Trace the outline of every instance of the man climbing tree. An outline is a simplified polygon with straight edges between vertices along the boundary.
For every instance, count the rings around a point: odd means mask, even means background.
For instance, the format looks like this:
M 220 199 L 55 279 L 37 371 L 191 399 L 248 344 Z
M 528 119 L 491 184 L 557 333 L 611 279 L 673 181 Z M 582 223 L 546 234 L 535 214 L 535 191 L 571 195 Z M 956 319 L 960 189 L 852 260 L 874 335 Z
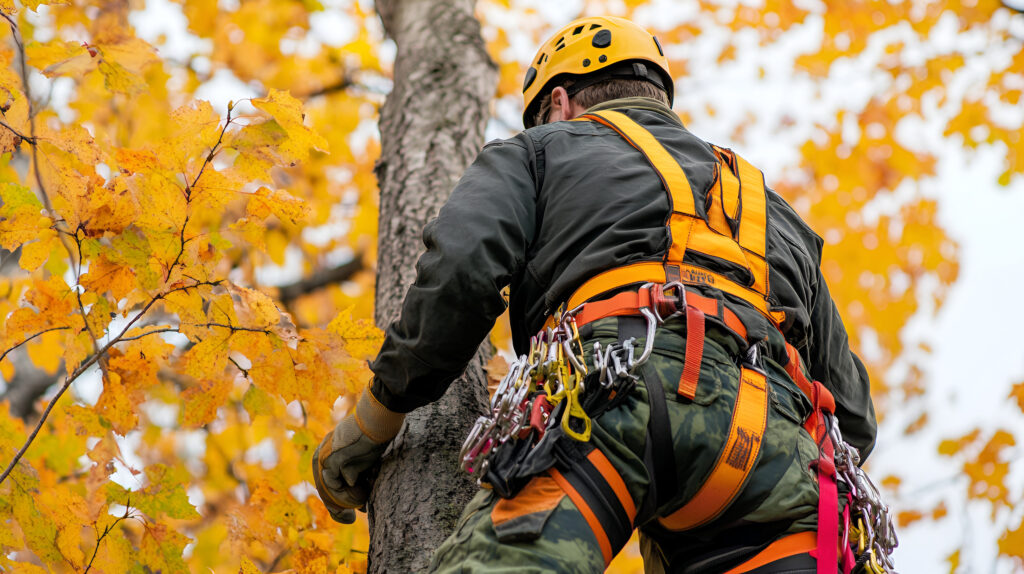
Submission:
M 658 39 L 628 20 L 586 17 L 567 25 L 542 46 L 525 75 L 524 133 L 485 146 L 423 235 L 427 250 L 417 263 L 417 277 L 372 366 L 375 376 L 351 413 L 322 441 L 313 461 L 317 489 L 335 520 L 350 523 L 369 495 L 368 474 L 401 427 L 406 413 L 438 399 L 463 370 L 506 305 L 500 291 L 510 286 L 509 306 L 515 349 L 522 354 L 494 395 L 491 417 L 482 417 L 466 442 L 460 463 L 485 486 L 466 509 L 456 531 L 436 552 L 431 568 L 438 571 L 485 571 L 505 563 L 530 572 L 602 571 L 638 527 L 648 571 L 686 572 L 848 572 L 861 555 L 884 567 L 893 541 L 884 527 L 865 545 L 837 550 L 839 538 L 851 536 L 851 515 L 888 527 L 887 517 L 863 511 L 862 492 L 842 493 L 875 442 L 875 420 L 865 368 L 853 353 L 819 268 L 822 241 L 777 194 L 766 188 L 762 173 L 732 151 L 706 143 L 688 132 L 671 109 L 674 84 Z

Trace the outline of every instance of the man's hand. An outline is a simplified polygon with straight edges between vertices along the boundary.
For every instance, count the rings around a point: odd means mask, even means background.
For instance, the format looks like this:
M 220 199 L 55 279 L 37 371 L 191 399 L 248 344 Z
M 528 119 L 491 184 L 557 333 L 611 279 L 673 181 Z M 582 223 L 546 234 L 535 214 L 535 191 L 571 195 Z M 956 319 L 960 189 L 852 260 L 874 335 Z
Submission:
M 321 498 L 334 520 L 344 524 L 351 524 L 355 519 L 354 509 L 364 507 L 370 491 L 370 484 L 362 474 L 376 463 L 400 428 L 406 415 L 389 410 L 377 401 L 367 387 L 360 397 L 355 407 L 331 432 L 326 435 L 314 453 L 312 462 L 314 483 Z

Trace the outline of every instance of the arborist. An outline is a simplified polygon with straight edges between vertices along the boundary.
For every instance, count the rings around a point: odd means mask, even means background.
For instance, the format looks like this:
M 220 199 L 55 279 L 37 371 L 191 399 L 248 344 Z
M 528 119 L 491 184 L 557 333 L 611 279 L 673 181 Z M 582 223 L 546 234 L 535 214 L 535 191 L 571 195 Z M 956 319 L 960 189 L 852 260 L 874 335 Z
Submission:
M 819 267 L 823 242 L 779 195 L 766 187 L 762 173 L 735 152 L 705 142 L 687 130 L 672 109 L 674 86 L 663 48 L 652 34 L 628 20 L 595 16 L 574 21 L 547 41 L 532 60 L 523 84 L 525 132 L 485 146 L 423 235 L 427 250 L 417 263 L 417 275 L 372 367 L 375 377 L 354 408 L 321 443 L 313 461 L 317 490 L 336 521 L 351 522 L 368 495 L 365 476 L 400 429 L 405 413 L 439 398 L 462 371 L 507 305 L 501 291 L 506 287 L 515 349 L 519 355 L 463 447 L 461 465 L 485 487 L 468 505 L 456 530 L 433 556 L 433 571 L 601 572 L 638 528 L 647 572 L 891 572 L 890 552 L 895 541 L 886 512 L 859 465 L 874 447 L 876 424 L 865 367 L 849 348 L 847 335 Z

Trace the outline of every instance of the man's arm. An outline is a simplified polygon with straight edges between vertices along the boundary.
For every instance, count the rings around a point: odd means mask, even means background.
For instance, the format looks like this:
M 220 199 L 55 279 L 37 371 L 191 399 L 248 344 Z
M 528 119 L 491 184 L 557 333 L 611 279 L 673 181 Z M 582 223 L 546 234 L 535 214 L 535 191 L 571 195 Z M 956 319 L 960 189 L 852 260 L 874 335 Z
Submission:
M 871 397 L 868 374 L 861 360 L 850 350 L 846 329 L 831 297 L 824 278 L 819 269 L 815 294 L 811 312 L 811 332 L 809 352 L 811 358 L 810 372 L 814 379 L 823 383 L 833 394 L 836 402 L 836 414 L 844 439 L 860 452 L 862 461 L 867 458 L 874 446 L 877 428 L 875 414 Z
M 386 407 L 394 411 L 407 412 L 439 398 L 454 379 L 460 375 L 506 306 L 501 290 L 525 261 L 528 244 L 534 236 L 536 194 L 531 163 L 534 153 L 523 143 L 523 136 L 487 145 L 467 170 L 438 216 L 424 228 L 423 237 L 427 250 L 418 261 L 416 281 L 406 294 L 399 320 L 388 327 L 385 341 L 371 368 L 375 375 L 370 392 Z

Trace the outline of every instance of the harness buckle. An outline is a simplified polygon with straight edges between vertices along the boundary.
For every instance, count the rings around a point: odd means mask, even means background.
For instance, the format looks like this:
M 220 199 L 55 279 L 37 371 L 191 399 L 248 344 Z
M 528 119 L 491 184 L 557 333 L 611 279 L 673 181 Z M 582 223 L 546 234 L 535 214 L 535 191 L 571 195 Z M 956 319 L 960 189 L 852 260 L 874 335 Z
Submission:
M 650 308 L 660 324 L 685 313 L 687 307 L 685 286 L 681 282 L 673 281 L 663 284 L 651 283 L 644 286 L 648 290 L 650 302 Z M 673 298 L 666 293 L 673 289 L 677 290 Z

